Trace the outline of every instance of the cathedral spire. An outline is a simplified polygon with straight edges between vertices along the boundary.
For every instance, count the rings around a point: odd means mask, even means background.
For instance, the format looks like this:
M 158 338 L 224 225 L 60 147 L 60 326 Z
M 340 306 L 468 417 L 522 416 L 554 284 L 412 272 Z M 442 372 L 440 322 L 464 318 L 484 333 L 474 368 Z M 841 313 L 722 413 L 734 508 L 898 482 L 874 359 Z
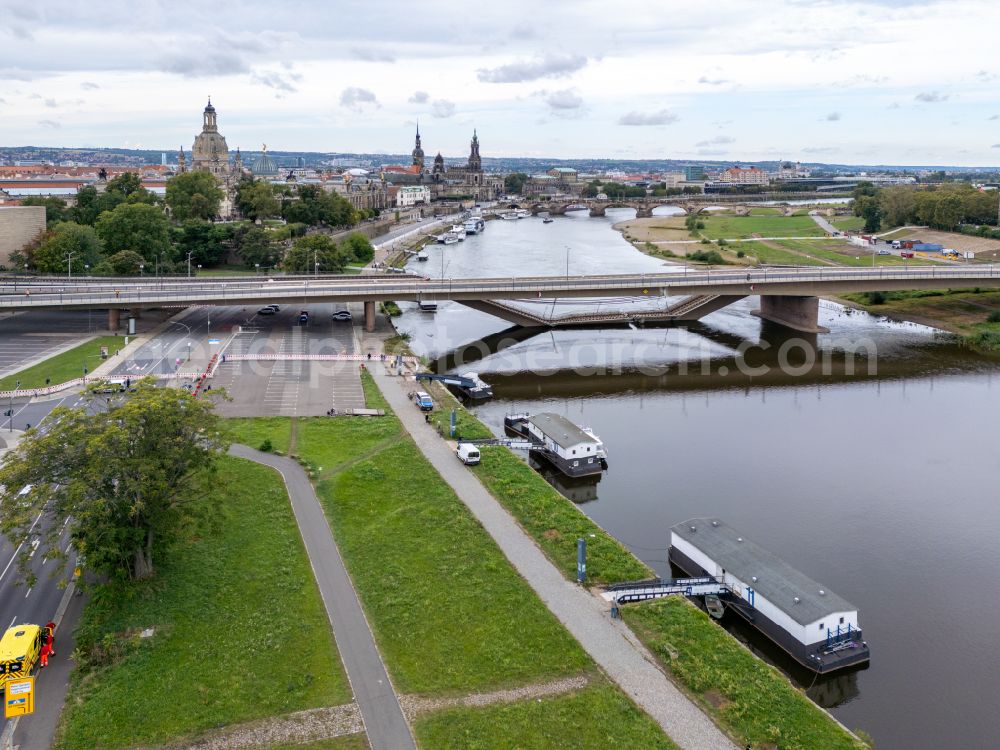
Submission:
M 424 152 L 421 143 L 421 138 L 419 130 L 419 120 L 416 126 L 415 145 L 412 154 L 412 164 L 422 170 L 424 166 Z

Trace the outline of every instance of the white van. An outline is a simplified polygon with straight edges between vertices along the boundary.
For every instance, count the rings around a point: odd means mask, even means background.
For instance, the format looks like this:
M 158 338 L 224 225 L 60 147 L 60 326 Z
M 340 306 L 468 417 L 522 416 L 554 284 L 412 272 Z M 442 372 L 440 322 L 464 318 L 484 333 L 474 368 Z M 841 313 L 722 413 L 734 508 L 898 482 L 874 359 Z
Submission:
M 476 465 L 480 463 L 480 452 L 477 446 L 469 443 L 459 443 L 456 450 L 457 457 L 466 465 Z

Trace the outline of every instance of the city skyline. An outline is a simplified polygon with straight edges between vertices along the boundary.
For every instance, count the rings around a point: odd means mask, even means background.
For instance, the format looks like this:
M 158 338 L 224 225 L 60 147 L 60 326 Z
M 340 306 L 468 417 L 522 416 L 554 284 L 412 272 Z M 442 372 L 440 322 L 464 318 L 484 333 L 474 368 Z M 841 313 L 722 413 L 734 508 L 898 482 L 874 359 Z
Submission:
M 612 11 L 595 3 L 537 6 L 516 3 L 474 10 L 451 2 L 428 2 L 409 14 L 391 3 L 344 3 L 335 11 L 310 3 L 292 3 L 278 13 L 263 3 L 204 6 L 188 3 L 104 1 L 100 15 L 61 1 L 34 8 L 0 0 L 0 10 L 10 21 L 0 32 L 2 89 L 0 99 L 5 145 L 156 148 L 188 147 L 210 93 L 231 148 L 257 149 L 263 141 L 276 150 L 403 153 L 419 118 L 427 154 L 462 155 L 474 127 L 484 136 L 484 156 L 752 161 L 781 159 L 848 164 L 991 166 L 1000 163 L 1000 102 L 995 92 L 1000 70 L 974 51 L 988 49 L 1000 9 L 986 2 L 779 2 L 762 9 L 732 2 L 670 10 L 657 3 L 625 2 Z

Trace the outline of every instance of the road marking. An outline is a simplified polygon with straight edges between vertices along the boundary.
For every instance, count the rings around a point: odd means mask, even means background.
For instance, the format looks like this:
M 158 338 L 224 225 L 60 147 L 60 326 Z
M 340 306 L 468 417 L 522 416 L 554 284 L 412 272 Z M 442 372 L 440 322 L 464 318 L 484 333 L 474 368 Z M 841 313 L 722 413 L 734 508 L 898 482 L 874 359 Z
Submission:
M 36 552 L 39 545 L 40 540 L 36 539 L 31 542 L 32 551 L 29 554 L 29 559 L 33 557 Z
M 30 594 L 32 590 L 32 588 L 29 588 L 26 593 L 25 596 L 26 599 Z
M 8 627 L 8 629 L 13 626 L 17 618 L 16 619 L 16 614 L 12 619 L 10 624 Z
M 0 580 L 3 579 L 11 566 L 16 559 L 19 552 L 25 543 L 23 541 L 15 550 L 10 560 L 7 564 L 2 573 L 0 573 Z M 29 530 L 29 535 L 43 514 L 39 513 Z

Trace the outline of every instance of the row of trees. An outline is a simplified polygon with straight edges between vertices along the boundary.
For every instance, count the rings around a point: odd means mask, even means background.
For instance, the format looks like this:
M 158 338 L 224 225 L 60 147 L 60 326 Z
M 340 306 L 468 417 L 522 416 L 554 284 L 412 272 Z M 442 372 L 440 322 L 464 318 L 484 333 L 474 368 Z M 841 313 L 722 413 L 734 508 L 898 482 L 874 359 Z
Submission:
M 983 192 L 966 183 L 945 183 L 919 187 L 909 186 L 894 186 L 878 188 L 869 182 L 861 182 L 854 190 L 853 213 L 864 218 L 866 231 L 876 231 L 884 225 L 889 227 L 910 224 L 920 224 L 947 231 L 954 231 L 964 224 L 984 225 L 997 223 L 998 207 L 998 191 Z
M 188 172 L 169 179 L 164 200 L 142 187 L 138 174 L 126 173 L 110 180 L 102 193 L 91 185 L 79 189 L 76 206 L 69 207 L 61 198 L 28 198 L 24 204 L 45 206 L 48 229 L 41 238 L 12 260 L 16 268 L 23 267 L 43 273 L 89 273 L 95 275 L 126 275 L 183 271 L 188 264 L 210 266 L 224 262 L 231 252 L 239 256 L 248 268 L 281 266 L 287 241 L 306 234 L 309 226 L 340 228 L 354 226 L 362 217 L 345 198 L 316 186 L 304 185 L 294 195 L 290 188 L 248 179 L 240 183 L 236 200 L 245 217 L 260 222 L 277 215 L 286 218 L 286 225 L 278 228 L 213 223 L 224 195 L 216 177 L 206 172 Z M 359 236 L 368 249 L 353 239 L 343 253 L 337 249 L 322 266 L 323 270 L 342 268 L 344 263 L 371 256 L 370 244 Z M 295 259 L 289 265 L 299 267 Z

